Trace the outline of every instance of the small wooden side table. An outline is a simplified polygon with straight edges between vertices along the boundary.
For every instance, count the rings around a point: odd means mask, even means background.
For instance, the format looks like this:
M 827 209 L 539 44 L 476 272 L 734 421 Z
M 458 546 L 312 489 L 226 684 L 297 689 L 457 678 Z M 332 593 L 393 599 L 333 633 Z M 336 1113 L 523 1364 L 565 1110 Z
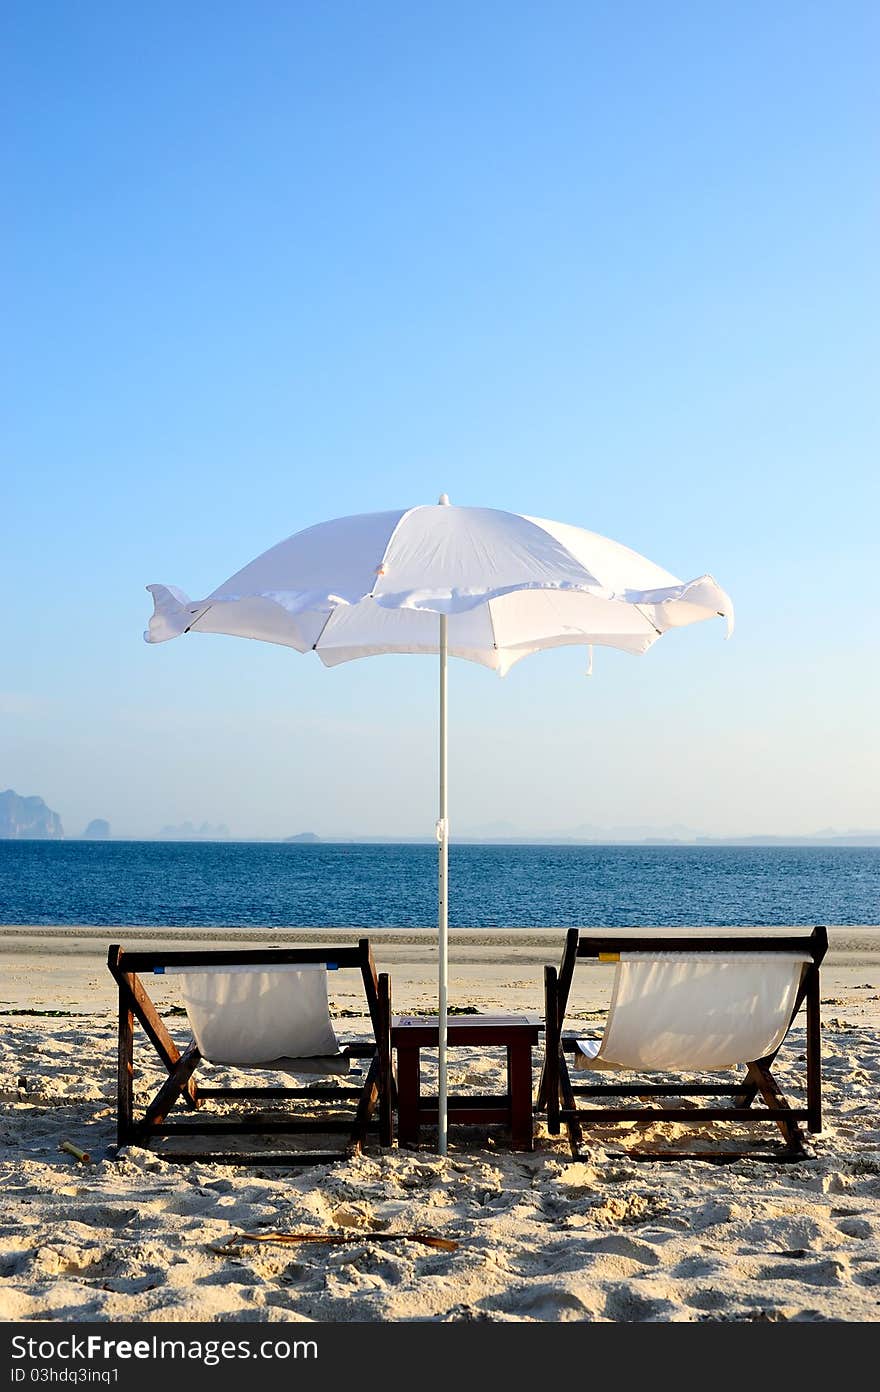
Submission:
M 448 1046 L 505 1047 L 507 1055 L 507 1091 L 503 1094 L 457 1094 L 448 1096 L 448 1119 L 450 1123 L 505 1126 L 510 1129 L 512 1149 L 533 1150 L 532 1077 L 531 1050 L 538 1041 L 541 1027 L 540 1017 L 517 1015 L 450 1017 L 448 1024 Z M 391 1048 L 397 1052 L 398 1138 L 400 1145 L 418 1145 L 421 1126 L 438 1122 L 438 1098 L 421 1094 L 420 1049 L 438 1047 L 438 1017 L 393 1016 L 391 1023 Z

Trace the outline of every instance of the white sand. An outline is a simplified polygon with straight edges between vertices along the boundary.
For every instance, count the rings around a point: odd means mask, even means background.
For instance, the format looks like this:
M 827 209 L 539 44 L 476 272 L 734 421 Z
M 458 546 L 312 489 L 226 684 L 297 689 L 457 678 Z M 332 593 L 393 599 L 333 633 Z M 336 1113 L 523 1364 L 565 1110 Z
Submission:
M 810 1141 L 811 1157 L 797 1165 L 676 1163 L 635 1164 L 622 1151 L 635 1135 L 629 1126 L 592 1131 L 587 1161 L 570 1164 L 565 1138 L 549 1139 L 542 1126 L 533 1156 L 507 1152 L 502 1131 L 453 1129 L 451 1154 L 443 1161 L 430 1151 L 370 1153 L 329 1167 L 288 1170 L 171 1165 L 135 1147 L 114 1160 L 115 1046 L 112 982 L 102 963 L 109 940 L 135 945 L 130 930 L 45 933 L 0 929 L 0 1010 L 53 1009 L 79 1012 L 57 1017 L 7 1014 L 0 1021 L 0 1315 L 1 1319 L 431 1320 L 876 1320 L 880 1314 L 880 933 L 867 929 L 832 933 L 833 955 L 822 979 L 825 1131 Z M 558 959 L 562 934 L 516 936 L 514 951 L 501 935 L 459 935 L 453 950 L 454 999 L 488 1010 L 541 1009 L 540 963 Z M 416 935 L 374 936 L 379 968 L 391 969 L 397 1010 L 429 1007 L 434 992 L 430 943 Z M 361 1240 L 342 1247 L 243 1246 L 238 1252 L 221 1251 L 237 1231 L 355 1232 Z M 500 1059 L 455 1050 L 450 1083 L 490 1090 L 500 1080 Z M 574 1006 L 589 1027 L 600 1021 L 610 973 L 580 969 Z M 803 1027 L 798 1023 L 775 1068 L 782 1087 L 794 1098 L 802 1069 Z M 417 1228 L 459 1241 L 450 1254 L 405 1241 L 373 1243 L 369 1235 Z M 57 1147 L 66 1138 L 91 1151 L 94 1162 L 83 1167 Z M 160 1075 L 145 1046 L 139 1053 L 145 1088 L 155 1087 Z M 340 979 L 333 999 L 348 1012 L 357 1001 Z M 644 1139 L 684 1137 L 681 1127 L 654 1127 Z M 339 1026 L 363 1037 L 365 1020 L 346 1017 Z M 168 1019 L 182 1041 L 185 1021 Z

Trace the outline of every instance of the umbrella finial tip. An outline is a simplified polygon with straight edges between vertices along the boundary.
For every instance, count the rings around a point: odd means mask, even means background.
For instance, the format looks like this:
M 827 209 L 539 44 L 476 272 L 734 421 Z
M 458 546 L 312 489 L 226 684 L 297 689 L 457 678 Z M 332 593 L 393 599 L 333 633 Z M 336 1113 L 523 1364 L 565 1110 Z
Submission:
M 438 502 L 438 505 L 449 506 L 449 496 L 445 492 L 440 495 Z

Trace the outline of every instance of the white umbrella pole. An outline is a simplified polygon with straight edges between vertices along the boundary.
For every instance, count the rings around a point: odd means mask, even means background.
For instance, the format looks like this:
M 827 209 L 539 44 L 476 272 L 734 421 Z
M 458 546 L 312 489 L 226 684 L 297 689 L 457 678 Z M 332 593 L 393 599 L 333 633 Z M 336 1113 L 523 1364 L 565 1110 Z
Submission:
M 438 897 L 439 978 L 438 983 L 438 1151 L 441 1156 L 447 1154 L 447 1048 L 448 926 L 448 898 L 447 737 L 447 684 L 448 618 L 442 613 L 439 617 L 440 629 L 439 653 L 440 659 L 439 717 L 440 741 L 439 754 Z

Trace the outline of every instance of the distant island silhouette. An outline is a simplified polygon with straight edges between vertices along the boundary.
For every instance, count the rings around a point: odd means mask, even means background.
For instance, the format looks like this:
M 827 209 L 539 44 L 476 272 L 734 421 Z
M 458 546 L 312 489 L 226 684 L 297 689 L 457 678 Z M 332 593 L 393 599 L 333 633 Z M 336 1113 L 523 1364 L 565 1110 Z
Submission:
M 189 821 L 177 825 L 165 825 L 154 839 L 165 841 L 187 841 L 210 840 L 214 841 L 230 839 L 229 828 L 224 824 L 220 823 L 215 825 L 205 822 L 198 826 Z
M 61 819 L 39 796 L 21 796 L 11 789 L 0 792 L 0 838 L 11 839 L 61 839 L 64 835 Z
M 109 822 L 105 819 L 98 818 L 91 821 L 82 833 L 82 839 L 95 840 L 104 840 L 109 838 L 111 830 Z

